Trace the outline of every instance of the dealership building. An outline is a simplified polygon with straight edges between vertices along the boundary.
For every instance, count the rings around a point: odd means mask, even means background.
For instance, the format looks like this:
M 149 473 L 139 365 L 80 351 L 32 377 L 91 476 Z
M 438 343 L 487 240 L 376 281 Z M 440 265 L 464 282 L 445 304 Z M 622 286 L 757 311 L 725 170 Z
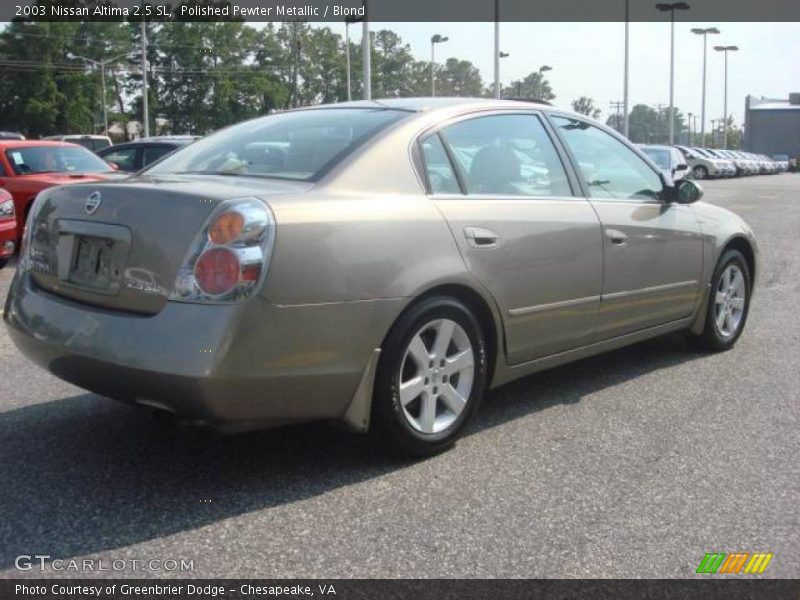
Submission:
M 791 93 L 788 99 L 780 99 L 756 98 L 752 96 L 746 96 L 743 150 L 770 156 L 777 154 L 786 154 L 791 157 L 800 156 L 800 93 Z

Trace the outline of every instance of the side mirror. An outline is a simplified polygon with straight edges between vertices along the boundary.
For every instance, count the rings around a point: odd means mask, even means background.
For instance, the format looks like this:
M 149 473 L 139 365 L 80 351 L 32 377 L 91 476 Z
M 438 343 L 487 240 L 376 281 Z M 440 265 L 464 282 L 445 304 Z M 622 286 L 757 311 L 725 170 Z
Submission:
M 683 204 L 690 204 L 699 201 L 703 196 L 704 192 L 701 186 L 693 180 L 686 179 L 682 179 L 669 189 L 671 190 L 670 197 L 672 202 Z

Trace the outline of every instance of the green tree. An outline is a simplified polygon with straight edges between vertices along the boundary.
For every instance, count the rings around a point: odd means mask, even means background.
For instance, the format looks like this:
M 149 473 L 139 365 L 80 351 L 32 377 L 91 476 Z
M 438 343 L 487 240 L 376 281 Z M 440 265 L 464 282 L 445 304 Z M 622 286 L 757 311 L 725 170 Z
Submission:
M 484 86 L 479 69 L 469 61 L 448 57 L 443 68 L 436 70 L 436 87 L 437 95 L 446 96 L 455 96 L 459 97 L 480 96 Z
M 88 68 L 74 63 L 71 58 L 79 31 L 80 23 L 23 22 L 15 21 L 0 33 L 0 127 L 17 130 L 34 137 L 60 132 L 91 132 L 95 123 L 94 119 L 99 100 Z
M 549 101 L 555 99 L 555 95 L 552 90 L 550 84 L 541 72 L 535 71 L 530 73 L 525 77 L 519 80 L 512 81 L 510 85 L 501 89 L 501 97 L 506 98 L 531 99 L 537 99 Z
M 594 119 L 598 119 L 602 111 L 594 105 L 594 101 L 591 97 L 582 96 L 571 103 L 573 110 L 578 113 L 588 116 Z

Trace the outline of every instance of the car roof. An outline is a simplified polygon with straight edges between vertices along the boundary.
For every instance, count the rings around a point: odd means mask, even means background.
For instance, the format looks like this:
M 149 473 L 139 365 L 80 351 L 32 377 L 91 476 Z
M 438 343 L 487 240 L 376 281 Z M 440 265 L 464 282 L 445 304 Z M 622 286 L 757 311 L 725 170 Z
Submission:
M 124 142 L 103 148 L 102 150 L 107 150 L 110 148 L 115 148 L 123 146 L 133 146 L 155 144 L 186 145 L 196 140 L 196 138 L 184 138 L 162 137 L 149 137 L 151 138 L 146 138 Z
M 109 136 L 90 134 L 58 134 L 60 135 L 47 136 L 42 139 L 49 139 L 53 140 L 58 139 L 111 139 L 107 137 Z
M 66 142 L 51 140 L 0 140 L 0 149 L 5 149 L 11 147 L 19 148 L 32 147 L 82 147 L 80 145 Z
M 490 109 L 516 107 L 528 109 L 534 108 L 546 110 L 558 110 L 549 105 L 538 101 L 530 101 L 503 99 L 471 98 L 467 97 L 418 97 L 416 98 L 394 98 L 354 101 L 300 108 L 295 110 L 322 110 L 340 108 L 387 108 L 412 112 L 428 112 L 440 109 L 459 107 L 470 107 Z

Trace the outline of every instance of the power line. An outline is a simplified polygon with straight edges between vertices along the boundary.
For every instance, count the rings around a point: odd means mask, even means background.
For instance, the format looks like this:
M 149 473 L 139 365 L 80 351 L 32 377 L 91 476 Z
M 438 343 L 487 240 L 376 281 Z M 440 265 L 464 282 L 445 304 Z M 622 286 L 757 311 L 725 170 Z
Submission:
M 189 68 L 153 67 L 151 71 L 158 74 L 181 75 L 218 75 L 233 74 L 262 73 L 264 69 L 275 70 L 288 70 L 292 67 L 285 65 L 247 65 L 239 67 L 213 67 L 209 68 L 203 67 Z M 19 72 L 36 72 L 49 69 L 71 72 L 86 72 L 91 70 L 82 65 L 63 63 L 47 63 L 34 61 L 14 60 L 6 60 L 0 59 L 0 66 Z M 140 73 L 140 69 L 135 66 L 128 67 L 117 67 L 114 71 L 122 73 Z
M 11 31 L 7 29 L 1 32 L 0 35 L 32 37 L 50 39 L 60 39 L 65 41 L 76 42 L 94 43 L 99 41 L 104 42 L 113 42 L 113 40 L 101 40 L 75 36 L 63 35 L 56 35 Z M 206 50 L 211 49 L 211 46 L 169 43 L 170 42 L 158 42 L 158 48 L 176 48 L 197 49 Z M 239 46 L 239 48 L 255 51 L 263 49 L 263 45 L 255 42 L 250 45 Z

